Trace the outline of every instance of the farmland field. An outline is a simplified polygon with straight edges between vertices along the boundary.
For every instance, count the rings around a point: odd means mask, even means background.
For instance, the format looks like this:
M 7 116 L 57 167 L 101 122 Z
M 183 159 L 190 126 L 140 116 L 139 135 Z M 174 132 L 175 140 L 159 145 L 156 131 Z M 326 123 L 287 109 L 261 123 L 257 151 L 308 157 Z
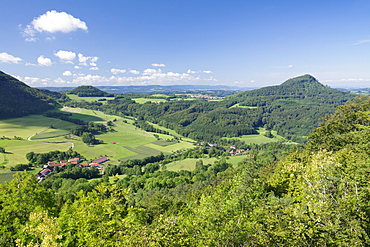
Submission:
M 111 164 L 123 159 L 142 158 L 152 155 L 156 155 L 161 152 L 168 153 L 176 151 L 180 149 L 190 148 L 193 144 L 186 142 L 168 142 L 164 140 L 158 140 L 153 135 L 154 133 L 147 132 L 132 125 L 133 121 L 126 118 L 111 115 L 107 115 L 102 112 L 77 108 L 70 108 L 66 107 L 61 110 L 74 114 L 70 117 L 92 122 L 105 123 L 110 120 L 114 123 L 113 130 L 95 137 L 103 142 L 97 145 L 89 146 L 83 143 L 80 137 L 75 136 L 69 137 L 69 130 L 75 126 L 75 124 L 57 119 L 45 117 L 40 115 L 31 115 L 26 117 L 9 119 L 0 121 L 0 137 L 7 137 L 0 140 L 0 146 L 5 148 L 6 154 L 0 154 L 0 164 L 9 167 L 13 166 L 17 164 L 28 163 L 24 155 L 30 152 L 43 153 L 56 150 L 66 151 L 72 147 L 89 160 L 105 156 L 109 157 Z M 173 136 L 158 134 L 161 139 L 173 139 Z M 17 136 L 19 140 L 15 140 L 14 136 Z

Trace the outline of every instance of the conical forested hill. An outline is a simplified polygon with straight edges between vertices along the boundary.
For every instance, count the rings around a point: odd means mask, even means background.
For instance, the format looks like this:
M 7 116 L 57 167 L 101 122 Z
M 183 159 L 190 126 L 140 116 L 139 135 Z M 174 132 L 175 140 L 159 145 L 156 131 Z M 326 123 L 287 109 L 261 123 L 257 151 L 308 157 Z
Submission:
M 296 141 L 304 141 L 296 136 L 306 136 L 318 125 L 319 119 L 323 117 L 327 114 L 333 113 L 337 107 L 354 98 L 354 95 L 331 88 L 322 84 L 311 75 L 304 75 L 290 79 L 277 86 L 271 86 L 249 91 L 246 91 L 239 94 L 228 97 L 228 102 L 230 105 L 237 104 L 242 107 L 258 107 L 262 112 L 261 126 L 278 131 L 278 133 L 286 137 L 291 137 Z
M 111 95 L 97 88 L 90 85 L 83 85 L 74 89 L 69 92 L 71 94 L 75 94 L 79 96 L 80 97 L 104 97 L 111 96 Z
M 19 117 L 31 114 L 41 113 L 48 110 L 53 109 L 57 104 L 54 99 L 45 94 L 40 90 L 30 87 L 24 83 L 13 77 L 0 71 L 0 119 L 15 117 Z

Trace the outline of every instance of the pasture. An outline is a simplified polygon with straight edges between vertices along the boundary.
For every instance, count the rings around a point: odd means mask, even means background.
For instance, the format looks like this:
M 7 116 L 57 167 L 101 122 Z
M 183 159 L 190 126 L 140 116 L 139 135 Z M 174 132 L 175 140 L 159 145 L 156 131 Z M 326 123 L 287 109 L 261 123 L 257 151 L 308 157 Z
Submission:
M 28 163 L 25 156 L 28 152 L 44 153 L 56 150 L 66 151 L 72 147 L 78 152 L 82 154 L 88 161 L 103 156 L 109 157 L 111 163 L 115 163 L 125 159 L 140 158 L 158 154 L 162 152 L 167 154 L 182 149 L 190 148 L 194 145 L 185 141 L 175 142 L 159 140 L 153 136 L 154 133 L 147 132 L 132 125 L 133 121 L 126 118 L 111 115 L 107 115 L 102 112 L 77 108 L 73 108 L 63 107 L 62 111 L 68 112 L 72 113 L 72 118 L 101 123 L 105 124 L 109 120 L 114 122 L 113 130 L 95 137 L 103 142 L 97 145 L 89 146 L 82 142 L 81 138 L 76 136 L 70 136 L 68 131 L 75 126 L 75 124 L 57 119 L 45 117 L 41 115 L 32 115 L 21 118 L 15 118 L 0 121 L 0 137 L 6 137 L 0 140 L 0 146 L 5 148 L 6 154 L 0 154 L 0 164 L 9 167 L 19 164 Z M 171 135 L 158 134 L 161 139 L 174 139 Z M 180 137 L 176 132 L 171 132 Z
M 166 102 L 166 99 L 160 98 L 132 98 L 132 101 L 133 99 L 136 103 L 141 104 L 143 104 L 149 102 L 155 103 Z
M 80 97 L 77 95 L 71 94 L 67 94 L 68 97 L 73 100 L 81 102 L 82 101 L 91 102 L 98 101 L 102 103 L 104 104 L 105 102 L 109 100 L 113 100 L 115 98 L 113 97 Z M 105 99 L 105 101 L 99 101 L 101 99 Z
M 203 160 L 202 161 L 204 165 L 211 164 L 211 165 L 215 163 L 216 160 L 217 162 L 217 158 L 213 157 L 214 158 L 198 158 L 200 159 L 192 158 L 188 158 L 183 160 L 175 161 L 171 162 L 166 165 L 166 169 L 170 171 L 175 171 L 186 170 L 191 171 L 195 169 L 196 163 L 197 162 L 201 160 Z M 234 166 L 235 166 L 240 162 L 248 156 L 244 155 L 238 155 L 236 156 L 231 156 L 226 158 L 226 161 Z

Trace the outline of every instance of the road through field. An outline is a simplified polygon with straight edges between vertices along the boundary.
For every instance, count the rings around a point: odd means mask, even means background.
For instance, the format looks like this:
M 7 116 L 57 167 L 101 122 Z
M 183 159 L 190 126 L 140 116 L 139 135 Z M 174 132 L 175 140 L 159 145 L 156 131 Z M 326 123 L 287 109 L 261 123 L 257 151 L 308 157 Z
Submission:
M 31 138 L 38 134 L 39 134 L 51 128 L 49 127 L 46 128 L 28 137 L 27 140 L 33 142 L 48 144 L 48 143 L 51 144 L 51 142 L 45 142 L 32 140 Z M 59 142 L 62 143 L 67 143 L 71 144 L 72 149 L 74 149 L 74 143 L 72 142 Z M 61 122 L 63 120 L 59 119 L 58 120 L 58 121 L 52 125 L 55 125 Z

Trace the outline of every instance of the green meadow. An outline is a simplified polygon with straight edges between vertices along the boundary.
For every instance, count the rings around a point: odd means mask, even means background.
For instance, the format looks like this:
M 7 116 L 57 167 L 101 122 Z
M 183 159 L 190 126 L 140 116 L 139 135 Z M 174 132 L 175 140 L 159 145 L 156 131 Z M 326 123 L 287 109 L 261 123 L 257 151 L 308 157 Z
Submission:
M 166 99 L 160 98 L 156 99 L 158 98 L 133 98 L 131 99 L 135 101 L 135 102 L 139 104 L 143 104 L 147 102 L 158 103 L 162 102 L 166 102 Z
M 224 137 L 224 139 L 236 139 L 242 141 L 243 141 L 248 144 L 262 144 L 272 142 L 282 141 L 283 142 L 287 140 L 283 137 L 277 134 L 277 132 L 272 130 L 271 132 L 273 136 L 273 138 L 269 138 L 263 135 L 265 134 L 267 130 L 263 128 L 259 128 L 257 131 L 259 132 L 259 134 L 245 135 L 239 137 L 235 137 L 231 138 Z
M 204 165 L 210 164 L 214 164 L 218 159 L 214 157 L 212 158 L 198 158 L 200 159 L 192 158 L 188 158 L 183 160 L 175 161 L 172 162 L 166 165 L 166 169 L 170 171 L 175 171 L 186 170 L 191 171 L 195 169 L 196 163 L 197 162 L 201 160 L 202 160 Z M 235 166 L 244 159 L 246 158 L 246 155 L 236 155 L 238 156 L 233 156 L 227 157 L 227 162 Z
M 247 108 L 252 109 L 259 108 L 256 106 L 243 106 L 238 103 L 233 105 L 229 108 L 239 107 L 237 108 Z
M 21 118 L 15 118 L 0 121 L 0 138 L 4 136 L 7 138 L 0 139 L 0 146 L 5 148 L 6 154 L 0 154 L 0 164 L 9 167 L 22 163 L 27 163 L 25 155 L 30 152 L 43 153 L 55 150 L 65 151 L 72 147 L 78 152 L 82 154 L 88 161 L 102 156 L 106 156 L 110 158 L 110 163 L 115 163 L 121 160 L 136 158 L 142 158 L 153 155 L 157 155 L 161 152 L 168 154 L 181 149 L 191 148 L 194 144 L 183 141 L 166 141 L 174 138 L 170 135 L 157 134 L 163 140 L 157 140 L 153 133 L 147 132 L 131 124 L 133 120 L 121 117 L 111 115 L 107 115 L 102 112 L 77 108 L 71 108 L 65 107 L 60 111 L 72 113 L 72 118 L 101 123 L 105 123 L 112 120 L 114 124 L 113 130 L 95 137 L 103 142 L 97 145 L 89 146 L 82 142 L 81 138 L 77 136 L 70 136 L 68 131 L 76 125 L 68 122 L 46 117 L 39 115 L 32 115 Z M 180 137 L 176 132 L 170 132 Z M 20 140 L 14 139 L 15 135 Z
M 107 101 L 109 100 L 113 100 L 115 98 L 113 97 L 80 97 L 77 95 L 71 94 L 67 94 L 67 96 L 71 99 L 76 101 L 80 101 L 81 103 L 81 101 L 92 102 L 97 101 L 101 99 L 105 99 L 106 100 L 106 101 L 101 101 L 99 102 L 103 103 Z

